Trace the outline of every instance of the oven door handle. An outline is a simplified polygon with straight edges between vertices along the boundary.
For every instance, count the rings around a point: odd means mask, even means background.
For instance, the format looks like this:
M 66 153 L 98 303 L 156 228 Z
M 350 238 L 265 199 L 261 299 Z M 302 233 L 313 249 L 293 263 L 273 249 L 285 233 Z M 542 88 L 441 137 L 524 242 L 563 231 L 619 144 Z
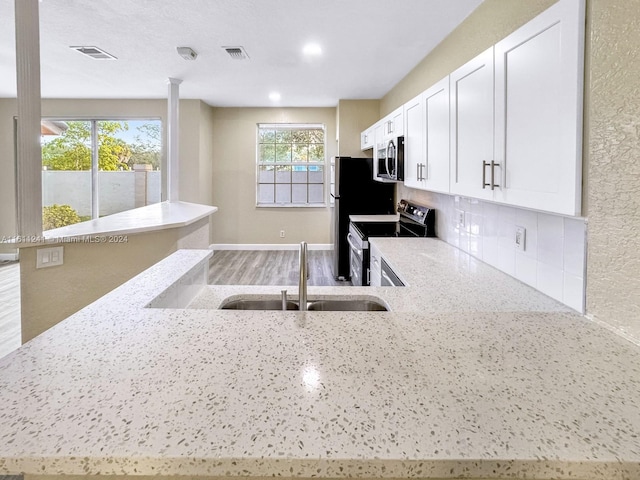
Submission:
M 347 237 L 347 241 L 350 247 L 355 251 L 356 251 L 358 256 L 361 257 L 363 252 L 361 249 L 360 249 L 353 243 L 352 238 L 353 237 L 351 233 L 348 233 Z

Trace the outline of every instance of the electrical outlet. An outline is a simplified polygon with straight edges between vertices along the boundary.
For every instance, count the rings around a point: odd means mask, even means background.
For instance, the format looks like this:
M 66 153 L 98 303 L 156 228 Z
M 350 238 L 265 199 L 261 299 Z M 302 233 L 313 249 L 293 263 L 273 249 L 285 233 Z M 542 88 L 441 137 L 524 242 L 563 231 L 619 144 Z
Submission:
M 515 229 L 515 248 L 519 250 L 525 251 L 526 247 L 526 230 L 525 228 L 520 226 L 516 226 Z
M 58 247 L 44 248 L 37 249 L 36 267 L 37 269 L 55 266 L 63 264 L 63 247 L 62 246 Z
M 285 230 L 281 230 L 280 233 L 280 238 L 285 238 Z
M 464 228 L 465 224 L 465 212 L 461 210 L 456 210 L 457 225 L 462 228 Z

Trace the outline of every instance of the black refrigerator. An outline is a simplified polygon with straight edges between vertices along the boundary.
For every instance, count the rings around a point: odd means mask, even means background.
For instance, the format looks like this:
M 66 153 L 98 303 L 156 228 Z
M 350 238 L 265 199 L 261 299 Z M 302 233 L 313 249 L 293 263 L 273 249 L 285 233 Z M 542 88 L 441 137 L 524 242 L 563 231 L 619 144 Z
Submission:
M 336 279 L 349 279 L 349 247 L 347 241 L 347 236 L 349 228 L 349 216 L 360 214 L 395 214 L 395 184 L 380 182 L 373 180 L 373 158 L 335 157 L 334 176 L 335 183 L 332 195 L 334 202 L 332 213 L 332 235 L 334 243 L 333 262 L 333 274 Z

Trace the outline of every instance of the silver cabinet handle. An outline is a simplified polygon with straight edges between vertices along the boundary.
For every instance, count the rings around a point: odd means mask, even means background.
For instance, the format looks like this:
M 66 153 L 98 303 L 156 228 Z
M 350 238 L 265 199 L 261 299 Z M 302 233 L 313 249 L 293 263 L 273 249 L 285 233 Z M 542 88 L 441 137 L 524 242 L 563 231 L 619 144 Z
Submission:
M 500 185 L 496 184 L 495 181 L 495 166 L 499 166 L 500 164 L 493 161 L 492 160 L 490 164 L 491 166 L 491 189 L 494 190 L 496 186 L 497 187 L 500 187 Z
M 353 237 L 351 233 L 348 233 L 347 237 L 347 241 L 351 248 L 357 252 L 358 256 L 362 256 L 362 250 L 360 249 L 353 243 L 352 238 Z
M 482 163 L 482 189 L 485 189 L 485 187 L 490 186 L 492 186 L 490 184 L 486 183 L 486 167 L 490 165 L 489 163 L 483 160 Z
M 485 189 L 488 185 L 493 191 L 497 187 L 501 186 L 495 183 L 495 167 L 501 165 L 493 160 L 490 162 L 482 161 L 482 188 Z M 486 183 L 486 167 L 490 167 L 490 183 Z
M 426 180 L 426 176 L 424 174 L 424 169 L 426 168 L 426 164 L 419 164 L 419 180 L 423 181 Z

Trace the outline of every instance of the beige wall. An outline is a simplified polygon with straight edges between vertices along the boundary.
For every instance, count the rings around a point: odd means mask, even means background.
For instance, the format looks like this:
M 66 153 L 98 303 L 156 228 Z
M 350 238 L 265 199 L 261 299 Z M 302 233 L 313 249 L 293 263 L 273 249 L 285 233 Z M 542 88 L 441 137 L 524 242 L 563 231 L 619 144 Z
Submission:
M 587 300 L 587 313 L 594 318 L 607 323 L 640 340 L 640 132 L 640 0 L 591 0 L 588 4 L 588 15 L 591 32 L 587 39 L 590 53 L 589 92 L 587 133 L 589 141 L 585 159 L 588 163 L 588 198 L 589 202 Z
M 181 200 L 197 203 L 210 204 L 211 198 L 211 157 L 210 132 L 212 121 L 211 108 L 199 100 L 184 100 L 180 101 L 180 119 L 179 150 L 181 166 L 180 188 Z M 107 100 L 43 99 L 42 104 L 42 115 L 54 117 L 138 117 L 161 118 L 166 129 L 167 100 Z M 0 188 L 0 237 L 15 235 L 16 210 L 15 197 L 15 170 L 13 129 L 13 118 L 17 113 L 16 99 L 0 99 Z M 0 254 L 15 251 L 8 246 L 0 245 Z M 163 152 L 163 179 L 166 173 L 165 156 Z
M 372 157 L 373 149 L 362 152 L 360 148 L 361 144 L 360 133 L 379 119 L 380 107 L 380 100 L 340 100 L 338 106 L 337 112 L 338 144 L 338 156 L 365 157 Z
M 530 0 L 524 1 L 502 0 L 485 0 L 462 24 L 447 37 L 406 76 L 387 93 L 380 101 L 380 118 L 405 103 L 474 57 L 499 41 L 556 2 L 558 0 Z
M 214 244 L 290 244 L 305 241 L 316 244 L 330 244 L 330 207 L 314 208 L 256 208 L 256 129 L 258 123 L 323 123 L 326 127 L 326 158 L 336 155 L 336 108 L 213 108 L 213 204 L 219 207 L 219 211 L 212 218 Z M 279 230 L 285 230 L 285 238 L 279 238 Z
M 36 269 L 36 251 L 40 246 L 21 248 L 20 253 L 21 317 L 23 343 L 36 336 L 135 276 L 180 248 L 207 248 L 209 238 L 209 218 L 205 218 L 188 226 L 140 234 L 126 235 L 127 241 L 122 243 L 73 243 L 61 244 L 64 248 L 64 264 L 60 266 Z

